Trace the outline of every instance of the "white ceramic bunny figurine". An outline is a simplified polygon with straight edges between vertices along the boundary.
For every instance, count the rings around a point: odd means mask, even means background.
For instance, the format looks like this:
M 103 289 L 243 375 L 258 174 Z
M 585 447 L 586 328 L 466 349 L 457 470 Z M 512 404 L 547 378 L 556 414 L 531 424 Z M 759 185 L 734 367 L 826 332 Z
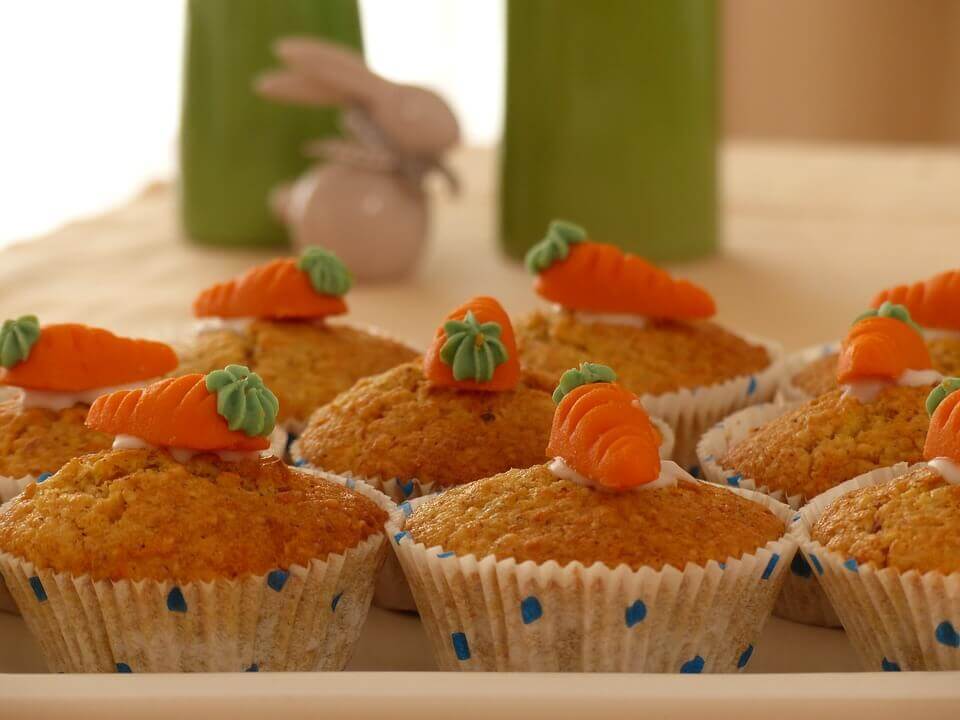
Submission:
M 316 141 L 306 148 L 307 155 L 327 161 L 311 168 L 292 184 L 277 188 L 270 200 L 275 211 L 290 230 L 295 246 L 321 245 L 334 251 L 359 279 L 380 280 L 401 276 L 414 265 L 423 247 L 428 225 L 427 199 L 422 180 L 433 169 L 444 174 L 455 193 L 459 187 L 455 176 L 443 164 L 443 155 L 459 141 L 459 127 L 453 112 L 439 96 L 423 88 L 393 84 L 370 71 L 356 53 L 337 45 L 310 38 L 291 37 L 279 40 L 274 49 L 284 68 L 261 75 L 256 82 L 256 91 L 268 98 L 306 105 L 342 107 L 346 139 Z

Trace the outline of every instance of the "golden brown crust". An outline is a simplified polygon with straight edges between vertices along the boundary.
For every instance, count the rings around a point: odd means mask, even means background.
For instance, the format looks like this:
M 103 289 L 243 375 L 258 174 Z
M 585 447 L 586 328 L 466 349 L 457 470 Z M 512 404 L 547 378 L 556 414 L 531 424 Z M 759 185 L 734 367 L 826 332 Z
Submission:
M 960 338 L 952 337 L 946 337 L 930 340 L 927 344 L 930 352 L 933 368 L 946 376 L 960 376 Z
M 518 388 L 509 392 L 478 392 L 432 387 L 425 378 L 420 363 L 415 361 L 363 380 L 315 412 L 299 441 L 299 452 L 314 465 L 337 473 L 348 472 L 371 478 L 411 480 L 448 486 L 468 482 L 516 467 L 526 467 L 543 462 L 554 410 L 548 388 L 539 377 L 525 373 Z
M 832 353 L 813 361 L 802 368 L 791 378 L 791 383 L 811 397 L 816 397 L 836 389 L 838 385 L 836 377 L 838 358 L 838 353 Z
M 641 489 L 633 492 L 613 493 L 595 490 L 554 476 L 544 464 L 523 470 L 513 470 L 448 491 L 417 508 L 405 526 L 414 539 L 430 547 L 440 546 L 459 555 L 493 556 L 542 563 L 553 560 L 563 565 L 576 560 L 588 566 L 599 561 L 611 567 L 624 563 L 634 569 L 647 566 L 659 569 L 668 564 L 682 569 L 689 562 L 702 565 L 711 560 L 721 561 L 752 552 L 783 535 L 785 524 L 768 509 L 720 487 L 705 483 L 680 481 L 675 488 Z
M 753 345 L 715 324 L 707 321 L 689 322 L 652 321 L 645 327 L 579 322 L 572 314 L 536 312 L 518 321 L 516 328 L 521 362 L 527 367 L 544 373 L 555 381 L 568 369 L 584 361 L 602 362 L 613 368 L 624 386 L 638 394 L 661 394 L 679 389 L 710 385 L 764 370 L 771 362 L 764 347 Z
M 804 502 L 829 489 L 864 472 L 902 462 L 916 462 L 922 459 L 922 451 L 929 422 L 924 403 L 930 387 L 890 387 L 883 391 L 873 402 L 863 403 L 853 398 L 843 398 L 842 391 L 838 389 L 814 399 L 756 429 L 719 459 L 720 466 L 755 480 L 758 486 L 784 491 L 788 497 L 799 494 Z
M 17 478 L 27 475 L 38 476 L 42 473 L 55 472 L 68 461 L 77 456 L 109 448 L 114 440 L 111 436 L 87 429 L 84 425 L 88 409 L 87 405 L 79 404 L 67 409 L 56 411 L 37 408 L 23 408 L 18 400 L 11 399 L 0 402 L 0 475 Z
M 341 486 L 287 466 L 277 458 L 231 463 L 206 454 L 181 465 L 163 451 L 124 450 L 104 452 L 73 460 L 42 485 L 32 485 L 0 511 L 0 549 L 44 567 L 77 575 L 89 574 L 96 579 L 144 579 L 192 581 L 257 575 L 337 554 L 382 531 L 388 515 L 371 500 Z
M 842 496 L 828 506 L 812 529 L 811 536 L 830 550 L 861 563 L 874 563 L 878 568 L 891 567 L 903 572 L 915 569 L 920 572 L 937 571 L 947 574 L 960 571 L 960 486 L 948 484 L 933 470 L 921 466 L 889 483 L 860 488 Z
M 823 394 L 837 388 L 836 371 L 838 354 L 834 353 L 818 359 L 801 368 L 791 379 L 792 384 L 813 397 Z M 931 358 L 933 368 L 945 376 L 960 376 L 960 338 L 947 337 L 931 340 L 927 343 Z
M 347 325 L 270 321 L 254 321 L 244 335 L 224 329 L 199 335 L 192 345 L 181 352 L 181 366 L 175 374 L 194 372 L 208 373 L 232 363 L 245 365 L 259 374 L 280 400 L 280 420 L 306 421 L 311 412 L 354 384 L 360 378 L 379 373 L 416 357 L 416 352 L 397 341 Z

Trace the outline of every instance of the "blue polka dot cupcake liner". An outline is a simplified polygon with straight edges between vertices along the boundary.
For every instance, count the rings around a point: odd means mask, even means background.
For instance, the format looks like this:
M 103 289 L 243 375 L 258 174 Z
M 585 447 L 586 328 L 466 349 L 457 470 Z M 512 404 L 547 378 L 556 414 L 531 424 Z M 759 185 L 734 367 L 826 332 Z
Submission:
M 388 552 L 391 540 L 384 530 L 345 552 L 306 564 L 274 569 L 261 575 L 201 582 L 95 580 L 47 570 L 9 554 L 0 554 L 0 570 L 52 672 L 213 672 L 342 670 L 364 625 L 372 598 L 375 578 Z M 357 489 L 389 513 L 389 524 L 392 529 L 403 523 L 403 515 L 389 499 L 365 485 Z
M 704 479 L 715 484 L 760 492 L 788 505 L 796 511 L 801 505 L 800 495 L 786 497 L 784 492 L 764 486 L 758 487 L 755 481 L 733 468 L 724 468 L 718 462 L 732 446 L 744 439 L 756 428 L 799 406 L 799 403 L 785 403 L 776 402 L 757 405 L 740 410 L 727 417 L 704 434 L 697 445 L 698 462 Z M 804 563 L 802 555 L 798 555 L 784 584 L 783 589 L 774 609 L 774 615 L 794 622 L 821 627 L 840 627 L 840 621 L 816 576 Z
M 810 364 L 827 356 L 835 354 L 839 351 L 840 341 L 832 341 L 824 343 L 815 344 L 787 356 L 784 362 L 784 372 L 776 393 L 776 400 L 783 403 L 798 402 L 804 402 L 812 399 L 812 395 L 802 388 L 794 384 L 793 381 L 797 374 Z
M 797 549 L 795 538 L 790 533 L 745 556 L 699 566 L 632 569 L 624 565 L 613 568 L 597 563 L 589 567 L 575 562 L 562 567 L 555 562 L 538 563 L 488 557 L 460 556 L 441 547 L 427 547 L 396 527 L 393 545 L 410 585 L 440 670 L 546 672 L 669 672 L 674 673 L 737 672 L 746 667 Z M 787 523 L 793 511 L 769 497 L 738 490 L 730 490 L 763 504 Z M 431 500 L 428 496 L 411 502 L 412 509 Z
M 864 669 L 868 671 L 960 670 L 960 573 L 902 571 L 892 568 L 878 568 L 871 563 L 861 565 L 854 559 L 829 550 L 811 538 L 812 527 L 830 504 L 839 497 L 858 488 L 891 482 L 918 465 L 899 464 L 863 474 L 816 497 L 800 511 L 800 520 L 794 524 L 803 555 L 816 574 L 835 608 Z
M 673 459 L 683 467 L 689 470 L 696 467 L 696 445 L 703 432 L 720 420 L 740 408 L 772 400 L 781 381 L 783 370 L 782 347 L 776 343 L 752 337 L 745 337 L 749 341 L 762 346 L 766 349 L 771 363 L 759 373 L 737 377 L 713 385 L 694 388 L 684 388 L 677 391 L 656 395 L 642 395 L 641 401 L 650 415 L 660 418 L 672 427 L 675 437 Z

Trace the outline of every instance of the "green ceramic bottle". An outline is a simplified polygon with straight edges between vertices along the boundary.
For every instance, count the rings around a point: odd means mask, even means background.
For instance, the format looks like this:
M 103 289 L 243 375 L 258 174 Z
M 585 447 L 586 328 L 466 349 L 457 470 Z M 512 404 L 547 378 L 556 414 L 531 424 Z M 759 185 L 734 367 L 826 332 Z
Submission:
M 712 252 L 717 240 L 717 190 L 716 151 L 718 103 L 716 72 L 716 4 L 711 0 L 508 0 L 506 117 L 501 162 L 500 230 L 505 252 L 517 258 L 542 237 L 551 218 L 566 218 L 586 227 L 595 240 L 613 243 L 654 260 L 688 259 Z
M 180 209 L 184 231 L 194 242 L 230 246 L 284 245 L 287 241 L 285 230 L 276 222 L 268 206 L 268 193 L 277 183 L 296 177 L 308 164 L 302 153 L 304 142 L 338 132 L 336 113 L 331 110 L 299 107 L 266 101 L 255 94 L 251 86 L 255 76 L 276 64 L 271 48 L 275 39 L 288 35 L 316 35 L 358 48 L 362 45 L 357 0 L 190 0 L 188 4 L 184 89 L 181 121 L 180 171 Z

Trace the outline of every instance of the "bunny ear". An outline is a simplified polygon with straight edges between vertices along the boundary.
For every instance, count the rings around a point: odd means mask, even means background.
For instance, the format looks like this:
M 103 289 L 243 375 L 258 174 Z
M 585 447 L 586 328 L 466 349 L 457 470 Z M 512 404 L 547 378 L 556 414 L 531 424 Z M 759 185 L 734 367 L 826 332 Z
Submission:
M 286 70 L 266 72 L 255 79 L 254 86 L 255 91 L 262 96 L 274 100 L 306 105 L 326 106 L 339 104 L 345 100 L 342 96 L 329 92 L 323 87 L 315 83 L 311 79 Z
M 352 50 L 338 45 L 304 37 L 287 37 L 277 41 L 274 48 L 276 54 L 292 73 L 301 76 L 315 89 L 323 91 L 326 98 L 336 98 L 336 104 L 366 102 L 371 100 L 386 83 L 367 68 L 361 56 Z

